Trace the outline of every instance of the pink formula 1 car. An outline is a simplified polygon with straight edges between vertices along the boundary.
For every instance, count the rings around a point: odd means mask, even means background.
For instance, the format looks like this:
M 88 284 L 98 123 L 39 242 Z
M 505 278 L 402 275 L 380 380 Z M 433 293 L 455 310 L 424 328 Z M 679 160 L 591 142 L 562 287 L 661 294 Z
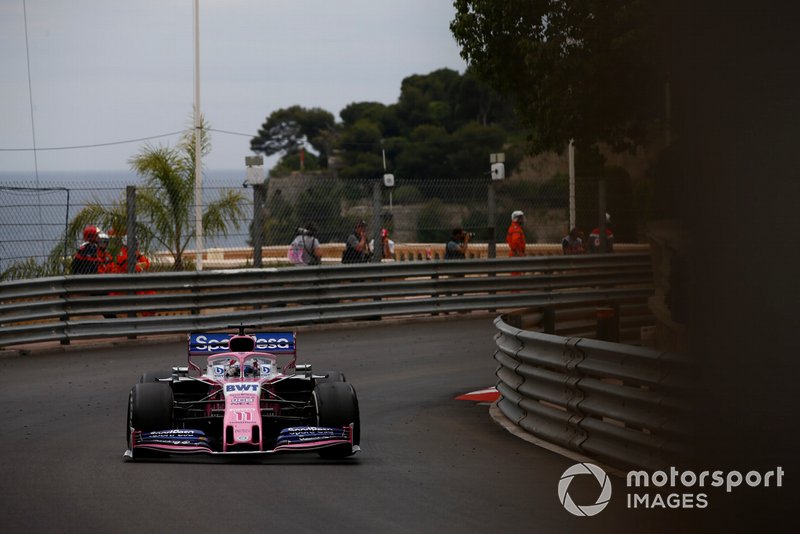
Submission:
M 144 373 L 129 394 L 127 425 L 128 449 L 124 456 L 131 459 L 178 454 L 248 455 L 295 451 L 316 451 L 322 458 L 344 458 L 359 451 L 360 426 L 357 396 L 353 387 L 340 372 L 332 371 L 323 375 L 312 374 L 311 365 L 297 365 L 295 335 L 289 332 L 246 334 L 244 326 L 239 326 L 239 334 L 189 334 L 189 367 L 175 367 L 170 371 Z

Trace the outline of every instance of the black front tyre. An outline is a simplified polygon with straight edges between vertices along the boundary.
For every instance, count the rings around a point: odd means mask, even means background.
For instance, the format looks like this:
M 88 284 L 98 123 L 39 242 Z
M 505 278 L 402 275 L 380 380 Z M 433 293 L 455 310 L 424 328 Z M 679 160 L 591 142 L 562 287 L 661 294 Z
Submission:
M 317 411 L 317 425 L 323 427 L 341 428 L 353 424 L 353 441 L 354 445 L 360 444 L 360 423 L 358 402 L 355 390 L 350 383 L 337 381 L 318 383 L 313 392 Z M 343 458 L 355 454 L 349 444 L 348 444 L 322 449 L 318 453 L 321 458 Z
M 136 383 L 130 393 L 128 407 L 128 423 L 127 436 L 129 448 L 131 444 L 131 429 L 142 431 L 150 431 L 171 429 L 173 425 L 173 406 L 174 400 L 172 388 L 166 383 Z

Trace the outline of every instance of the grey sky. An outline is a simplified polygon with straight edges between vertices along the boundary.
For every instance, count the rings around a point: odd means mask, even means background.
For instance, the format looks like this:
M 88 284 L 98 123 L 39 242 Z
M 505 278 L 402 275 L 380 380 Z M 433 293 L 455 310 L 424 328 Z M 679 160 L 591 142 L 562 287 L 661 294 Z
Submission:
M 201 108 L 212 128 L 254 135 L 271 111 L 296 104 L 308 107 L 321 107 L 337 115 L 348 103 L 362 101 L 396 102 L 402 78 L 446 67 L 463 72 L 465 67 L 448 27 L 455 11 L 450 0 L 299 0 L 284 2 L 260 0 L 200 0 Z M 91 145 L 142 138 L 184 130 L 191 122 L 194 71 L 193 0 L 26 0 L 36 147 L 43 148 Z M 33 147 L 22 0 L 0 0 L 0 149 Z M 143 146 L 143 142 L 98 148 L 37 151 L 39 171 L 127 170 L 127 160 Z M 245 156 L 250 154 L 248 137 L 213 132 L 211 153 L 205 160 L 206 169 L 243 169 Z M 34 171 L 34 153 L 1 150 L 0 171 Z M 175 145 L 178 135 L 149 142 Z

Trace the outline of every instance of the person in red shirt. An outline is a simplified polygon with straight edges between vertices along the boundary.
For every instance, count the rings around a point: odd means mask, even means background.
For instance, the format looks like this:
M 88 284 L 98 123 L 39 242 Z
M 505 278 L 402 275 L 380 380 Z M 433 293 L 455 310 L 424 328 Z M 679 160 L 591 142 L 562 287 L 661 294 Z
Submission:
M 86 274 L 97 274 L 99 270 L 100 259 L 98 255 L 98 246 L 97 242 L 99 231 L 99 227 L 92 225 L 87 225 L 83 231 L 83 242 L 73 256 L 71 264 L 71 274 L 79 275 Z
M 127 236 L 123 235 L 120 250 L 114 262 L 114 272 L 124 274 L 128 273 L 128 255 Z M 140 273 L 148 270 L 150 266 L 150 262 L 148 258 L 137 250 L 136 257 L 135 272 Z M 136 291 L 136 295 L 149 295 L 157 293 L 154 290 Z M 153 316 L 155 312 L 149 311 L 145 311 L 140 314 L 146 317 Z
M 100 232 L 97 236 L 97 244 L 98 274 L 115 273 L 115 266 L 111 255 L 108 249 L 109 241 L 109 235 L 104 232 Z
M 127 273 L 128 253 L 127 240 L 127 236 L 122 236 L 122 245 L 116 259 L 115 272 L 124 274 Z M 139 252 L 137 250 L 135 270 L 137 273 L 148 270 L 150 266 L 150 262 L 148 258 Z
M 606 222 L 605 232 L 606 236 L 605 244 L 605 248 L 603 248 L 601 238 L 601 231 L 599 227 L 593 229 L 589 236 L 589 253 L 609 253 L 613 252 L 614 240 L 614 234 L 611 225 L 611 216 L 607 213 L 605 214 Z
M 523 211 L 517 210 L 512 213 L 511 218 L 512 222 L 508 229 L 506 240 L 509 246 L 509 257 L 520 257 L 526 255 L 526 242 L 523 227 L 525 223 L 525 217 Z

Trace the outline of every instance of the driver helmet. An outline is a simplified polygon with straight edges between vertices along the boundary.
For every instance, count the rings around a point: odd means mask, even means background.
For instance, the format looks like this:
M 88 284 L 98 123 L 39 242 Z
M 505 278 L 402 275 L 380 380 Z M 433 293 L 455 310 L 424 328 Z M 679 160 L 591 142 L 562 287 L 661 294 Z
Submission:
M 259 371 L 257 365 L 245 364 L 244 369 L 244 378 L 254 378 L 259 376 Z
M 240 377 L 240 367 L 237 360 L 232 360 L 229 365 L 226 371 L 226 376 L 229 378 Z
M 97 236 L 97 242 L 99 247 L 104 249 L 108 247 L 109 241 L 109 235 L 103 232 L 100 232 Z
M 94 242 L 97 238 L 99 231 L 98 227 L 93 225 L 87 225 L 83 230 L 83 240 L 89 242 Z

